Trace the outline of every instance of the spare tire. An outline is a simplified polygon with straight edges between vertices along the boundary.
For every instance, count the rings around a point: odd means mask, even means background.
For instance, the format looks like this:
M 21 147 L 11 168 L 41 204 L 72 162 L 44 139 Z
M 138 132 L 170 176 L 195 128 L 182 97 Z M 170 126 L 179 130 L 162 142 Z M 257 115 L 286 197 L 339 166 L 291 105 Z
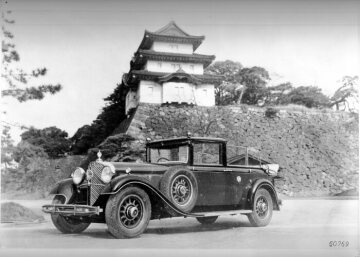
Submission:
M 198 186 L 196 178 L 192 172 L 184 167 L 172 167 L 167 171 L 166 171 L 160 183 L 160 189 L 163 194 L 179 209 L 184 212 L 190 212 L 196 204 L 198 193 Z M 174 215 L 176 214 L 172 208 L 168 206 L 165 207 L 170 214 Z

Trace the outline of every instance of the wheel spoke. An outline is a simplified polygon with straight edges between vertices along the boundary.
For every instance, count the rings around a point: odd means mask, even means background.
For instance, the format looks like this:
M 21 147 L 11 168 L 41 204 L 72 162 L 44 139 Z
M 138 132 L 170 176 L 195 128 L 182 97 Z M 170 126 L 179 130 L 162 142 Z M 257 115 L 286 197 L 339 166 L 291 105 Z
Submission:
M 130 228 L 136 227 L 139 223 L 140 222 L 143 215 L 143 206 L 144 204 L 142 200 L 139 196 L 135 195 L 128 195 L 120 204 L 119 213 L 120 217 L 120 221 L 125 227 Z
M 187 203 L 190 200 L 191 196 L 191 183 L 188 179 L 188 178 L 183 175 L 180 175 L 174 179 L 172 184 L 171 187 L 171 195 L 174 201 L 177 203 L 182 205 Z

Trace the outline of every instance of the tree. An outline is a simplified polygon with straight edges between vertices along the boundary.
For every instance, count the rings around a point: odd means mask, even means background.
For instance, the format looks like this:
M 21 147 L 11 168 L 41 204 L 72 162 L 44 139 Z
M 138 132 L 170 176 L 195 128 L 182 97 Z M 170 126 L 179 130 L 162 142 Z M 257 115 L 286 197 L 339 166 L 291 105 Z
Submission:
M 1 88 L 1 95 L 4 97 L 13 97 L 20 102 L 24 102 L 30 100 L 40 100 L 44 98 L 46 94 L 54 94 L 60 91 L 63 87 L 59 84 L 54 85 L 52 84 L 47 84 L 36 86 L 26 86 L 31 79 L 40 77 L 46 75 L 48 69 L 44 68 L 38 68 L 26 73 L 23 69 L 16 68 L 14 63 L 20 61 L 20 56 L 15 48 L 15 44 L 12 42 L 14 35 L 5 27 L 15 23 L 15 21 L 8 18 L 7 15 L 11 14 L 11 11 L 5 11 L 2 5 L 2 14 L 1 12 L 3 37 L 2 44 L 2 55 L 3 53 L 2 64 L 3 67 L 1 76 L 3 81 L 7 86 Z
M 266 105 L 281 105 L 286 104 L 287 100 L 288 102 L 287 96 L 294 88 L 290 82 L 285 82 L 287 83 L 282 83 L 276 86 L 273 86 L 267 87 L 267 92 L 265 101 Z
M 331 98 L 330 101 L 331 99 L 330 107 L 336 106 L 336 110 L 340 110 L 340 106 L 344 104 L 345 109 L 347 109 L 351 111 L 355 111 L 350 107 L 350 101 L 354 101 L 358 104 L 359 91 L 358 88 L 358 76 L 344 76 L 342 80 L 343 85 L 337 90 Z
M 283 98 L 280 103 L 281 104 L 296 104 L 303 105 L 309 108 L 317 108 L 326 107 L 328 106 L 330 101 L 328 97 L 321 92 L 321 89 L 315 86 L 301 86 L 293 89 L 286 95 Z
M 236 75 L 236 79 L 239 83 L 245 87 L 244 91 L 241 97 L 238 101 L 238 103 L 243 103 L 251 105 L 255 105 L 266 96 L 267 92 L 266 86 L 268 81 L 270 78 L 269 74 L 267 70 L 261 67 L 253 66 L 255 67 L 241 69 Z
M 37 129 L 32 127 L 20 135 L 23 142 L 26 142 L 34 146 L 43 148 L 50 158 L 57 158 L 62 156 L 66 153 L 70 151 L 71 141 L 67 138 L 68 136 L 67 132 L 55 127 L 50 127 L 42 129 Z
M 87 152 L 89 148 L 95 147 L 105 140 L 109 135 L 111 135 L 116 128 L 126 117 L 124 114 L 125 110 L 125 106 L 123 97 L 121 93 L 121 86 L 122 85 L 118 84 L 113 93 L 104 99 L 106 102 L 105 107 L 103 107 L 102 111 L 92 123 L 91 125 L 86 125 L 77 130 L 76 134 L 70 139 L 73 143 L 71 149 L 74 154 L 83 154 Z
M 3 125 L 1 137 L 1 168 L 4 173 L 7 173 L 8 168 L 12 167 L 14 163 L 13 162 L 14 158 L 13 157 L 13 153 L 15 148 L 13 144 L 14 143 L 9 132 L 11 127 Z
M 217 105 L 228 105 L 233 103 L 238 102 L 239 98 L 243 90 L 243 86 L 239 82 L 236 76 L 243 67 L 240 62 L 236 62 L 229 60 L 224 61 L 219 61 L 207 67 L 204 72 L 207 74 L 220 75 L 225 78 L 217 84 L 215 84 L 215 100 Z

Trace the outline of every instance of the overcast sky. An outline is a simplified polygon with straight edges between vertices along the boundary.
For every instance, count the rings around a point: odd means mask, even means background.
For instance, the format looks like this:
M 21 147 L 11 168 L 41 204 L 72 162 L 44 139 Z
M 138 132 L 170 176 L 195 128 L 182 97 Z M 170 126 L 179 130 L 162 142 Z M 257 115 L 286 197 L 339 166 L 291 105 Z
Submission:
M 2 6 L 13 11 L 11 18 L 15 19 L 16 23 L 7 27 L 15 36 L 14 41 L 21 58 L 21 67 L 28 70 L 39 67 L 48 67 L 48 73 L 45 79 L 39 82 L 61 83 L 65 88 L 59 93 L 43 100 L 19 104 L 11 99 L 2 98 L 2 106 L 8 113 L 0 119 L 13 123 L 18 123 L 39 128 L 55 126 L 67 131 L 71 137 L 79 127 L 90 123 L 99 113 L 104 104 L 103 98 L 109 95 L 120 81 L 123 73 L 128 71 L 131 58 L 141 41 L 145 30 L 155 31 L 173 20 L 185 31 L 192 35 L 204 35 L 205 39 L 202 45 L 197 49 L 197 53 L 216 55 L 216 61 L 228 59 L 241 62 L 245 67 L 260 66 L 266 68 L 270 73 L 274 84 L 285 81 L 290 81 L 296 86 L 316 85 L 322 89 L 324 93 L 330 96 L 339 86 L 339 80 L 345 75 L 359 75 L 359 1 L 221 1 L 93 1 L 56 1 L 6 0 L 2 0 Z

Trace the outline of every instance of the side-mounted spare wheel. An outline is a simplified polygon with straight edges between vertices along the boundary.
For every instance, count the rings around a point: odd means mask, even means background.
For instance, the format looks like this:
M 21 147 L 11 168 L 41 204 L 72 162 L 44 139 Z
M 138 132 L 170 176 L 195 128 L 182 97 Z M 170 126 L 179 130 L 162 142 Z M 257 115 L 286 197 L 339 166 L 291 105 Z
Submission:
M 142 189 L 138 187 L 127 187 L 115 195 L 111 195 L 106 205 L 105 214 L 106 223 L 108 227 L 109 231 L 114 237 L 119 238 L 132 238 L 138 236 L 144 232 L 149 222 L 151 215 L 151 204 L 150 199 L 147 193 Z
M 52 215 L 51 213 L 51 219 L 54 225 L 57 229 L 63 233 L 69 234 L 74 233 L 80 233 L 82 232 L 89 227 L 90 223 L 91 222 L 84 222 L 79 219 L 81 218 L 66 216 L 61 216 L 63 215 L 53 213 Z M 53 200 L 51 204 L 60 204 L 71 203 L 71 196 L 67 195 L 66 198 L 62 195 L 56 195 Z
M 270 194 L 267 190 L 263 188 L 259 188 L 256 192 L 254 197 L 252 213 L 247 215 L 250 222 L 252 226 L 260 227 L 261 226 L 265 226 L 269 224 L 272 218 L 273 206 L 272 198 Z
M 198 193 L 198 186 L 196 178 L 193 173 L 189 170 L 183 167 L 173 167 L 166 171 L 160 183 L 160 189 L 163 194 L 179 209 L 184 212 L 190 212 L 196 204 Z M 170 214 L 175 215 L 177 214 L 171 207 L 166 205 L 165 207 Z

